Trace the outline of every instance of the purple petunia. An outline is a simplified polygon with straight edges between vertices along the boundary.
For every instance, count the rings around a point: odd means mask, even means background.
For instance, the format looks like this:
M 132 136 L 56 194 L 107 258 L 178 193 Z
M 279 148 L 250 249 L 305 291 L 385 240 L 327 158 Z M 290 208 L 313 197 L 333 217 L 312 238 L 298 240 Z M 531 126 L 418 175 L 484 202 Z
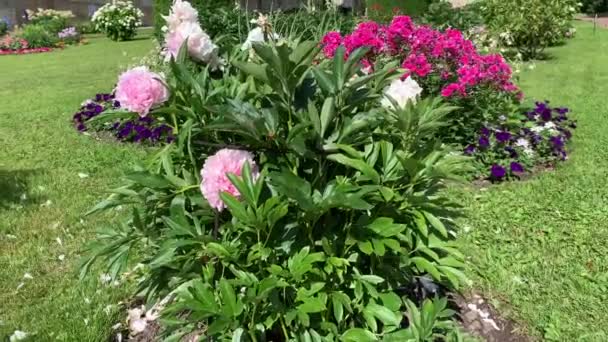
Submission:
M 490 143 L 488 137 L 484 136 L 483 136 L 479 138 L 478 143 L 480 148 L 485 148 L 489 147 Z
M 487 137 L 488 136 L 490 135 L 490 130 L 486 127 L 482 127 L 480 130 L 480 134 Z
M 512 173 L 522 173 L 524 172 L 524 168 L 520 163 L 516 162 L 511 162 L 510 165 L 510 169 Z
M 171 143 L 174 139 L 173 134 L 173 130 L 170 126 L 166 125 L 150 116 L 142 118 L 138 118 L 130 120 L 120 120 L 115 122 L 111 125 L 105 127 L 113 132 L 117 139 L 122 141 L 145 142 L 157 143 L 158 142 L 164 142 Z M 73 115 L 73 122 L 76 129 L 82 132 L 87 130 L 86 124 L 88 120 L 103 113 L 109 109 L 120 109 L 120 102 L 115 100 L 114 94 L 102 93 L 98 93 L 93 99 L 85 101 L 78 112 Z
M 470 144 L 470 145 L 467 146 L 464 151 L 464 154 L 468 155 L 472 155 L 475 151 L 475 145 Z
M 497 131 L 495 135 L 498 142 L 503 143 L 503 144 L 508 142 L 511 138 L 511 133 L 507 131 Z
M 559 149 L 563 148 L 564 147 L 564 143 L 561 136 L 554 136 L 550 138 L 550 141 L 554 147 L 554 148 Z
M 506 171 L 505 168 L 497 164 L 493 164 L 490 170 L 491 178 L 498 180 L 502 179 L 506 175 Z

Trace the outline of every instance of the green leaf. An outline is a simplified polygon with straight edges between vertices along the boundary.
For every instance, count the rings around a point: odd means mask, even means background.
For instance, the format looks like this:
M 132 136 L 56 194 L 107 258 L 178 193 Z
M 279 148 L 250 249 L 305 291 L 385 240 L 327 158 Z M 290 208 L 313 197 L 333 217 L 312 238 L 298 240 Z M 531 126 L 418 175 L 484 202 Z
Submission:
M 386 307 L 373 303 L 367 305 L 366 309 L 384 324 L 387 325 L 398 326 L 402 319 L 400 315 L 395 313 Z
M 327 97 L 324 102 L 322 107 L 320 119 L 321 126 L 320 137 L 324 137 L 327 130 L 330 124 L 334 117 L 335 113 L 335 97 Z
M 336 298 L 336 297 L 333 293 L 332 296 L 332 303 L 333 313 L 336 320 L 336 322 L 342 322 L 343 316 L 343 312 L 344 308 L 342 303 L 340 299 Z
M 304 313 L 314 313 L 321 312 L 326 310 L 326 306 L 324 301 L 320 298 L 318 297 L 314 297 L 310 298 L 306 298 L 303 302 L 303 303 L 297 306 L 298 310 Z
M 247 74 L 252 76 L 257 79 L 264 82 L 268 82 L 268 78 L 266 74 L 266 65 L 256 63 L 252 63 L 239 61 L 233 61 L 233 64 L 238 68 Z
M 343 165 L 351 167 L 359 171 L 364 175 L 371 179 L 374 183 L 378 184 L 380 181 L 380 177 L 376 170 L 371 166 L 365 162 L 365 161 L 346 157 L 345 155 L 341 154 L 332 154 L 327 157 L 330 161 L 331 160 L 335 161 Z
M 375 275 L 363 275 L 358 277 L 363 281 L 376 285 L 381 283 L 385 281 L 384 280 L 382 277 Z
M 340 340 L 344 342 L 369 342 L 378 340 L 375 334 L 367 330 L 359 328 L 351 328 L 342 334 Z
M 243 205 L 237 198 L 226 192 L 221 192 L 220 197 L 229 210 L 232 215 L 240 221 L 244 223 L 249 223 L 250 219 L 246 209 Z
M 421 257 L 414 257 L 410 259 L 417 267 L 421 272 L 425 272 L 430 274 L 436 280 L 440 281 L 441 279 L 441 275 L 435 266 L 427 260 Z
M 398 295 L 393 292 L 386 292 L 388 293 L 383 293 L 379 294 L 380 299 L 382 300 L 383 305 L 389 309 L 390 310 L 395 312 L 400 310 L 403 304 L 401 299 Z
M 367 227 L 375 233 L 381 236 L 386 237 L 390 237 L 398 235 L 406 229 L 406 226 L 403 224 L 399 224 L 393 223 L 393 218 L 381 217 L 376 219 L 370 224 Z
M 373 253 L 373 247 L 371 242 L 369 241 L 359 241 L 358 244 L 359 249 L 364 253 L 367 255 L 369 255 Z
M 326 72 L 319 68 L 313 68 L 312 70 L 318 85 L 322 88 L 324 92 L 331 94 L 335 94 L 336 93 L 335 84 L 332 79 L 330 74 L 326 73 Z
M 219 288 L 220 286 L 220 292 L 222 296 L 223 302 L 223 309 L 224 313 L 228 316 L 236 317 L 240 315 L 243 310 L 243 305 L 237 298 L 234 290 L 232 286 L 228 281 L 224 279 L 220 279 Z
M 133 172 L 126 175 L 125 178 L 132 181 L 145 187 L 156 189 L 163 189 L 167 188 L 171 186 L 171 182 L 159 175 L 153 174 L 146 172 Z
M 426 217 L 429 222 L 444 238 L 448 238 L 448 232 L 445 226 L 441 221 L 441 220 L 429 212 L 425 211 L 423 211 L 424 216 Z
M 272 172 L 269 176 L 270 182 L 280 194 L 295 200 L 302 209 L 306 211 L 310 211 L 314 209 L 314 205 L 311 194 L 311 187 L 310 183 L 287 170 L 283 170 L 282 172 Z

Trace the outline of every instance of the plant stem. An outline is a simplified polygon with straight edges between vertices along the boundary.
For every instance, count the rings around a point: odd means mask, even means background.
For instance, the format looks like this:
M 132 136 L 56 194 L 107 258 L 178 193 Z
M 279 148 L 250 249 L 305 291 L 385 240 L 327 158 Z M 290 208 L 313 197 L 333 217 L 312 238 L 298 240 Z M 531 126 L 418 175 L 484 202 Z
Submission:
M 214 229 L 213 230 L 213 238 L 217 240 L 218 233 L 219 227 L 219 212 L 217 211 L 215 211 Z

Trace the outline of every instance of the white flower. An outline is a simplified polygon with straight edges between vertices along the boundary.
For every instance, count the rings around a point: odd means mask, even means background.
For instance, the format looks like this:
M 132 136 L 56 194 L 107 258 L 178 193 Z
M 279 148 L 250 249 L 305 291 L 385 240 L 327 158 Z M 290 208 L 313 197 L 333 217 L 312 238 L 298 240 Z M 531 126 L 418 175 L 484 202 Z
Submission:
M 539 133 L 545 130 L 544 126 L 535 126 L 531 128 L 530 129 L 530 130 L 536 133 Z
M 168 30 L 174 30 L 183 22 L 187 22 L 198 23 L 198 11 L 192 7 L 189 2 L 180 0 L 176 0 L 172 7 L 170 12 L 168 16 L 163 16 L 163 17 L 167 23 Z
M 265 42 L 265 39 L 263 31 L 261 27 L 256 27 L 249 32 L 246 40 L 240 49 L 244 51 L 251 49 L 254 43 L 260 43 Z M 270 37 L 274 40 L 279 40 L 281 37 L 276 33 L 272 33 Z
M 547 130 L 555 128 L 556 126 L 553 122 L 549 121 L 550 122 L 546 122 L 544 126 Z
M 399 107 L 404 108 L 408 102 L 416 103 L 418 97 L 421 93 L 422 89 L 417 82 L 410 77 L 404 80 L 398 79 L 394 80 L 385 90 L 384 93 L 385 97 L 383 98 L 381 103 L 384 108 L 394 109 L 394 106 L 391 100 L 395 101 Z
M 529 147 L 529 141 L 527 139 L 523 138 L 518 138 L 515 144 L 520 147 L 525 148 Z
M 28 333 L 22 331 L 16 330 L 16 332 L 15 330 L 11 336 L 10 335 L 9 341 L 12 342 L 24 340 L 28 335 Z
M 128 315 L 127 322 L 129 325 L 129 329 L 132 335 L 136 335 L 144 331 L 147 325 L 147 321 L 146 318 L 142 318 L 145 312 L 145 307 L 142 305 L 141 307 L 128 310 Z

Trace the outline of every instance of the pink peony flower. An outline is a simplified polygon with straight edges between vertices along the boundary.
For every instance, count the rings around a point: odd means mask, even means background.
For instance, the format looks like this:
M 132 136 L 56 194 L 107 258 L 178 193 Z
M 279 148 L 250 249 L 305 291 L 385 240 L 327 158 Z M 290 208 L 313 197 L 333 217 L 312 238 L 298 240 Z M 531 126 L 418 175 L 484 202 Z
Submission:
M 206 200 L 208 201 L 211 207 L 221 212 L 226 207 L 220 196 L 221 192 L 226 192 L 238 198 L 240 193 L 228 178 L 227 174 L 234 174 L 241 177 L 243 167 L 247 161 L 251 167 L 252 172 L 252 176 L 255 180 L 259 174 L 257 166 L 251 153 L 246 151 L 231 149 L 222 149 L 212 156 L 207 158 L 201 171 L 201 191 Z
M 168 100 L 169 96 L 169 92 L 164 84 L 164 80 L 160 75 L 150 71 L 144 66 L 140 66 L 127 71 L 120 75 L 116 89 L 116 100 L 120 102 L 121 106 L 133 112 L 137 112 L 141 117 L 145 117 L 152 108 L 161 104 Z
M 176 29 L 168 32 L 165 38 L 165 56 L 166 60 L 170 60 L 172 56 L 175 58 L 178 54 L 181 47 L 187 39 L 188 41 L 188 52 L 191 57 L 195 59 L 209 64 L 216 67 L 219 63 L 219 59 L 217 54 L 218 48 L 207 34 L 203 31 L 198 23 L 192 22 L 183 22 L 176 27 Z

